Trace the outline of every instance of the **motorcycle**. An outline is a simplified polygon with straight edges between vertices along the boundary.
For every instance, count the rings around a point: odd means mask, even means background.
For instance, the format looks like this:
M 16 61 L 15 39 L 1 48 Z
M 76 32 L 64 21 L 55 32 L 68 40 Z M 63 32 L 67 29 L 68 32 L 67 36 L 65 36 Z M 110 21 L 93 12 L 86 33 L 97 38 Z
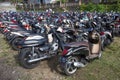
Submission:
M 50 58 L 56 55 L 57 55 L 59 47 L 61 49 L 63 49 L 63 43 L 59 36 L 59 35 L 61 31 L 60 29 L 53 28 L 55 27 L 53 25 L 49 25 L 51 28 L 48 30 L 47 28 L 48 34 L 46 34 L 46 37 L 40 36 L 41 35 L 35 36 L 37 35 L 30 36 L 26 38 L 18 44 L 18 47 L 21 48 L 19 52 L 19 61 L 22 67 L 23 66 L 24 68 L 31 69 L 37 66 L 41 60 L 46 60 L 44 59 Z

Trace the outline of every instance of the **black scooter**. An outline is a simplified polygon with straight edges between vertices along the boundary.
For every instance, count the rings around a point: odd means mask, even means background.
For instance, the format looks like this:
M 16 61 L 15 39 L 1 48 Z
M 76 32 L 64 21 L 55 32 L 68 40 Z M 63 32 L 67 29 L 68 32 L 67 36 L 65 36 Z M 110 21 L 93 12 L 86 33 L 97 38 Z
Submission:
M 60 31 L 57 29 L 53 27 L 55 26 L 51 25 L 49 26 L 52 27 L 48 30 L 51 30 L 47 33 L 49 34 L 46 34 L 46 37 L 40 36 L 30 36 L 25 39 L 18 44 L 18 47 L 21 48 L 19 52 L 19 56 L 17 57 L 19 57 L 19 61 L 22 67 L 23 66 L 24 68 L 31 69 L 37 66 L 40 61 L 45 59 L 50 58 L 53 56 L 57 55 L 59 47 L 60 48 L 63 50 L 63 43 L 60 36 L 59 37 Z

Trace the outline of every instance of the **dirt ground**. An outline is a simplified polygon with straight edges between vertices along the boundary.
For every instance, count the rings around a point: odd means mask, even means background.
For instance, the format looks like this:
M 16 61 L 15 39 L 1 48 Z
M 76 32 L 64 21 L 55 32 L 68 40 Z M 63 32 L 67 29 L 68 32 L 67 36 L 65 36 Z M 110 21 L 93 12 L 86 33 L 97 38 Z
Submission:
M 13 63 L 15 62 L 11 63 L 7 61 L 9 60 L 2 58 L 0 60 L 0 80 L 61 80 L 62 78 L 61 79 L 61 74 L 60 74 L 57 72 L 55 70 L 56 66 L 55 68 L 56 63 L 53 62 L 54 60 L 45 61 L 41 62 L 39 66 L 34 69 L 25 69 L 18 65 L 17 65 Z

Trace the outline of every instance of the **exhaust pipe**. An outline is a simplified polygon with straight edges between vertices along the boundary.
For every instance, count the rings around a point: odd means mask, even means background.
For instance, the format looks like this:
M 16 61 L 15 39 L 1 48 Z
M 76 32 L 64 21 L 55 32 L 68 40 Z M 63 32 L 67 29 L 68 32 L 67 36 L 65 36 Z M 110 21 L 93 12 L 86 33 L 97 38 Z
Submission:
M 42 60 L 50 57 L 47 56 L 45 56 L 43 57 L 31 60 L 28 61 L 28 63 L 30 63 Z
M 83 63 L 79 62 L 74 62 L 73 64 L 74 66 L 79 68 L 80 67 L 85 67 L 85 65 Z

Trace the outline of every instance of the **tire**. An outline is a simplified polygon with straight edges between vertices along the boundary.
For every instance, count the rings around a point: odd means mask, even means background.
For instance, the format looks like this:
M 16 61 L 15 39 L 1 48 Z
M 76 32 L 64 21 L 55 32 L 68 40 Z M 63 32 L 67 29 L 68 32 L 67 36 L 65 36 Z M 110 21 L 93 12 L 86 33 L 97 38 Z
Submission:
M 104 41 L 101 45 L 101 50 L 104 51 L 105 49 L 105 45 Z
M 107 46 L 111 44 L 112 40 L 111 42 L 111 39 L 107 38 Z
M 30 48 L 24 48 L 20 50 L 20 53 L 18 57 L 19 58 L 19 62 L 21 66 L 27 69 L 32 69 L 38 66 L 38 65 L 40 61 L 32 62 L 33 63 L 28 63 L 28 60 L 30 60 L 30 56 L 32 55 L 31 50 Z M 39 56 L 39 54 L 37 50 L 35 50 L 36 56 L 35 58 L 38 58 Z
M 6 38 L 8 41 L 12 39 L 13 35 L 12 37 L 9 33 L 7 36 L 6 34 Z
M 112 36 L 108 35 L 107 34 L 106 42 L 107 46 L 111 44 L 113 41 L 113 34 L 111 33 Z
M 11 43 L 13 49 L 15 50 L 19 50 L 18 46 L 17 48 L 17 43 L 22 40 L 24 39 L 20 37 L 18 37 L 14 39 Z
M 7 41 L 10 35 L 9 33 L 5 33 L 5 38 Z
M 71 63 L 76 62 L 78 62 L 78 58 L 76 57 L 69 57 L 67 60 L 67 61 L 64 65 L 63 69 L 65 74 L 68 76 L 73 74 L 77 71 L 77 67 L 73 67 L 75 66 Z M 69 62 L 70 62 L 70 63 L 69 64 Z

